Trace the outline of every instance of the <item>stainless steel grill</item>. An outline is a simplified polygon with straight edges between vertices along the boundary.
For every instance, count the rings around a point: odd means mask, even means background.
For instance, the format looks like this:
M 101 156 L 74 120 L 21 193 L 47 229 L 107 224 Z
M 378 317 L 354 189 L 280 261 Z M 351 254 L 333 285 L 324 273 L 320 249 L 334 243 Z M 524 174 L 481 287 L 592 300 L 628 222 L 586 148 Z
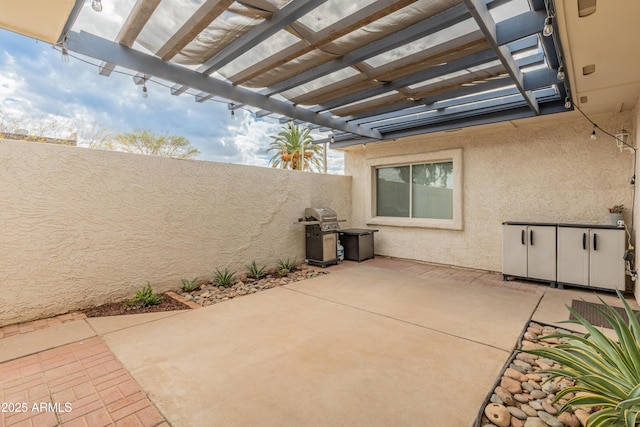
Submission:
M 337 264 L 339 261 L 337 257 L 337 233 L 340 228 L 336 212 L 329 208 L 322 207 L 318 208 L 305 208 L 305 217 L 301 222 L 305 224 L 306 263 L 313 265 L 318 265 L 324 267 L 333 264 Z

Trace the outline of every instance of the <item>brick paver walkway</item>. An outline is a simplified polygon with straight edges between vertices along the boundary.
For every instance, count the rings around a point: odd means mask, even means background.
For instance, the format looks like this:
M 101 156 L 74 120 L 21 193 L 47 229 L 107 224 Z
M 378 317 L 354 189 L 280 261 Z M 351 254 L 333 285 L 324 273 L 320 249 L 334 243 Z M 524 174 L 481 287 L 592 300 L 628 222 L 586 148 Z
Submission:
M 54 317 L 43 319 L 17 324 L 8 325 L 0 328 L 0 339 L 11 336 L 35 331 L 77 320 L 81 320 L 86 318 L 86 314 L 79 312 L 65 314 Z
M 31 426 L 35 427 L 72 426 L 94 427 L 105 426 L 170 426 L 153 405 L 130 375 L 98 336 L 89 339 L 17 359 L 0 364 L 0 402 L 2 406 L 0 416 L 0 426 Z

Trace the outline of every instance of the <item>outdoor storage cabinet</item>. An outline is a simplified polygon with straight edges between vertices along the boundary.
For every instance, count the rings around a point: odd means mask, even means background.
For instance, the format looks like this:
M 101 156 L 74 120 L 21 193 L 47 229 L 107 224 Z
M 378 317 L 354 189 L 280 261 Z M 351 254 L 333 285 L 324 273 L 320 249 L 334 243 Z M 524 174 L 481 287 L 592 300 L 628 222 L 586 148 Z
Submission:
M 611 226 L 584 226 L 568 224 L 559 224 L 558 229 L 558 284 L 570 284 L 625 291 L 625 267 L 624 263 L 625 229 Z
M 374 229 L 348 229 L 346 230 L 341 230 L 339 233 L 340 242 L 344 248 L 344 257 L 346 260 L 361 261 L 375 257 L 374 256 L 374 232 L 379 231 Z
M 505 280 L 509 277 L 518 277 L 556 283 L 556 224 L 504 222 L 503 227 L 503 275 Z

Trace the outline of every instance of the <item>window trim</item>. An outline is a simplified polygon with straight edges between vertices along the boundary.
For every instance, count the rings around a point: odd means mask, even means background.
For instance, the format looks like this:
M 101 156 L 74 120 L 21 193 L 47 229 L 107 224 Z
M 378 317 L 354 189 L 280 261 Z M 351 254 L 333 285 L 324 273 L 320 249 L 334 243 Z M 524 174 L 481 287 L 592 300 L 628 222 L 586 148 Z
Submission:
M 367 159 L 367 194 L 369 194 L 369 206 L 367 210 L 366 224 L 371 225 L 428 228 L 463 230 L 463 197 L 462 192 L 463 148 L 452 149 L 429 152 Z M 453 162 L 453 219 L 438 219 L 377 216 L 376 181 L 376 169 L 384 167 L 405 166 L 440 162 Z

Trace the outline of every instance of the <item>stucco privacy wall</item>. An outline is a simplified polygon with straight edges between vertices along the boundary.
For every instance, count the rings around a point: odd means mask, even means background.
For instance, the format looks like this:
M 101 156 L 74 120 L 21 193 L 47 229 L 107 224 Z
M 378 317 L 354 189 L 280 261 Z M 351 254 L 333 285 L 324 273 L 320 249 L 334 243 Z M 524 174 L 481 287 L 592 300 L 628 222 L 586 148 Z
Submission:
M 601 134 L 596 141 L 590 140 L 592 126 L 583 118 L 568 120 L 565 115 L 558 115 L 564 119 L 547 120 L 536 123 L 521 121 L 496 125 L 490 128 L 472 128 L 439 136 L 425 135 L 391 142 L 349 147 L 345 156 L 345 173 L 353 176 L 352 188 L 353 194 L 352 226 L 378 228 L 375 238 L 377 254 L 494 271 L 502 271 L 502 221 L 519 221 L 609 224 L 610 220 L 607 208 L 616 204 L 631 206 L 632 194 L 629 183 L 633 170 L 633 156 L 627 151 L 620 153 L 614 139 Z M 418 164 L 421 152 L 430 159 L 434 152 L 462 148 L 462 230 L 387 226 L 367 223 L 367 210 L 371 210 L 371 185 L 365 176 L 376 176 L 367 170 L 374 164 L 384 163 L 385 159 L 396 161 L 405 156 Z M 605 129 L 619 129 L 630 118 L 628 114 L 624 117 L 614 116 L 595 117 L 596 122 Z M 625 220 L 630 221 L 630 212 L 626 211 Z
M 46 316 L 130 296 L 149 281 L 157 292 L 179 288 L 182 278 L 211 278 L 216 268 L 229 268 L 241 273 L 252 260 L 274 267 L 279 259 L 304 259 L 304 233 L 302 225 L 294 224 L 309 206 L 330 206 L 344 219 L 350 215 L 351 178 L 258 167 L 173 159 L 26 142 L 0 140 L 0 179 L 2 190 L 0 201 L 0 325 Z

